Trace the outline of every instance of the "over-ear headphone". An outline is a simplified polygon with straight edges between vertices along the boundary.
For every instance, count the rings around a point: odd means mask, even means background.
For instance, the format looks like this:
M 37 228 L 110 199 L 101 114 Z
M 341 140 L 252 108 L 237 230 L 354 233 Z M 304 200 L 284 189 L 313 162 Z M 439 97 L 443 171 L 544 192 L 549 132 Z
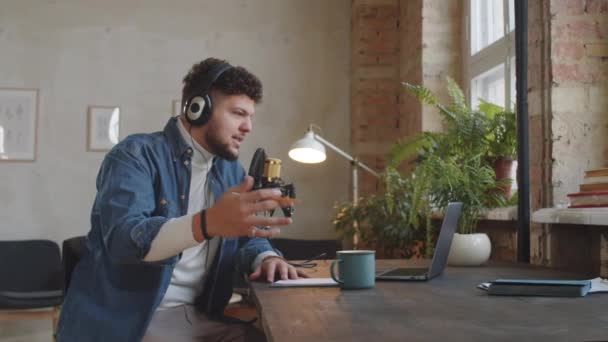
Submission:
M 233 67 L 227 63 L 220 63 L 211 69 L 201 88 L 202 93 L 190 97 L 186 102 L 183 109 L 187 122 L 194 126 L 203 125 L 208 122 L 211 117 L 213 106 L 212 99 L 210 95 L 210 89 L 214 82 L 226 71 Z

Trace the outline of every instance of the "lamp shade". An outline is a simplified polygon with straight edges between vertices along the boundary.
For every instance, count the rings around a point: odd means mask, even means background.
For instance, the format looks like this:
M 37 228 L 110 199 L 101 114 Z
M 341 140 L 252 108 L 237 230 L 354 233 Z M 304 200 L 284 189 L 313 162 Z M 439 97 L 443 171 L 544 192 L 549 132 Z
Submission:
M 296 161 L 303 163 L 318 163 L 322 162 L 326 159 L 326 155 L 325 148 L 320 142 L 314 139 L 314 133 L 310 130 L 303 138 L 295 142 L 290 149 L 288 153 L 289 157 Z

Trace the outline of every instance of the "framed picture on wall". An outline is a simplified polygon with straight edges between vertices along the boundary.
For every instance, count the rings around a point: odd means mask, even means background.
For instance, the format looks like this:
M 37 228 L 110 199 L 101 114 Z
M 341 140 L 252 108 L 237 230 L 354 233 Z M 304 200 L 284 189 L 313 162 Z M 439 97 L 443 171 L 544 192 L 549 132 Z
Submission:
M 180 115 L 181 113 L 181 100 L 173 100 L 172 103 L 172 116 L 175 117 Z
M 109 151 L 119 140 L 120 109 L 116 106 L 88 106 L 87 131 L 87 151 Z
M 38 109 L 38 89 L 6 88 L 0 88 L 0 161 L 34 161 L 36 158 L 36 140 Z

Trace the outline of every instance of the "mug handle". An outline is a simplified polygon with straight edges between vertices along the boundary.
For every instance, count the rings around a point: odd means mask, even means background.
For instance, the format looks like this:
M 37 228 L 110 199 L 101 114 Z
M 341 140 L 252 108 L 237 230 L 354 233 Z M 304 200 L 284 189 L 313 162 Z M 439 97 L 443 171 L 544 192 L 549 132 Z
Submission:
M 335 268 L 337 264 L 342 262 L 343 261 L 339 259 L 333 261 L 330 267 L 330 274 L 332 279 L 341 285 L 345 284 L 343 283 L 345 282 L 338 278 L 337 278 L 335 274 Z

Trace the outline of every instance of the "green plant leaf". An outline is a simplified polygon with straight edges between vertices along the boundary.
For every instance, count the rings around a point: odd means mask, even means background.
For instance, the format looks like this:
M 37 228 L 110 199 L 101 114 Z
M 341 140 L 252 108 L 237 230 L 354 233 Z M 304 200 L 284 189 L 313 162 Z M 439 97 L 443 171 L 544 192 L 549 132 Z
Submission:
M 438 101 L 434 94 L 430 90 L 423 86 L 417 85 L 413 85 L 406 82 L 402 82 L 406 89 L 413 95 L 422 103 L 432 105 L 437 105 Z
M 504 111 L 504 108 L 498 105 L 488 102 L 481 98 L 478 99 L 479 103 L 477 109 L 481 112 L 485 114 L 490 119 L 494 118 L 495 114 Z
M 447 88 L 448 94 L 452 102 L 452 105 L 456 106 L 457 108 L 461 108 L 466 109 L 466 104 L 465 97 L 461 89 L 457 83 L 451 78 L 447 76 Z
M 433 144 L 437 134 L 429 132 L 424 132 L 408 139 L 402 139 L 393 144 L 386 158 L 387 163 L 389 167 L 395 168 L 405 160 L 417 154 L 422 152 L 423 149 L 431 147 Z

